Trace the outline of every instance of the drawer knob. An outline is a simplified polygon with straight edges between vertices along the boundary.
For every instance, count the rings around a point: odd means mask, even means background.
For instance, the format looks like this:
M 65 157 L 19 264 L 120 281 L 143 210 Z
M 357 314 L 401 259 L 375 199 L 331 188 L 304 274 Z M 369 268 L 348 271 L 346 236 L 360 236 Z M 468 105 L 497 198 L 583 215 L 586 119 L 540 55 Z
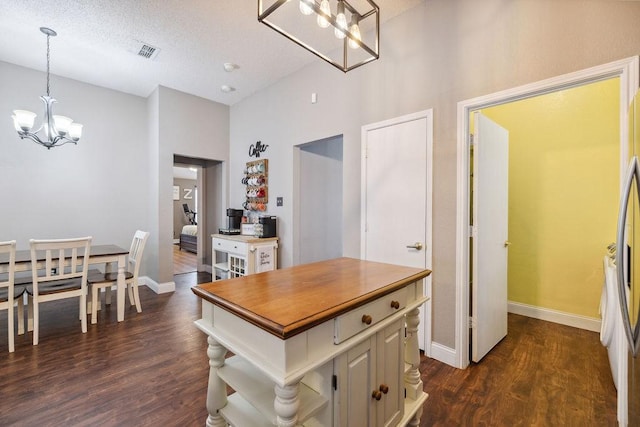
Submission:
M 369 315 L 366 314 L 362 316 L 362 322 L 366 324 L 366 325 L 370 325 L 372 322 L 372 317 Z
M 399 309 L 400 305 L 399 302 L 394 300 L 393 302 L 392 300 L 390 306 L 395 309 Z
M 383 384 L 382 383 L 379 387 L 379 389 L 382 393 L 387 394 L 389 390 L 389 387 L 387 385 Z
M 372 398 L 373 398 L 378 401 L 381 400 L 382 394 L 379 390 L 374 390 L 372 393 Z

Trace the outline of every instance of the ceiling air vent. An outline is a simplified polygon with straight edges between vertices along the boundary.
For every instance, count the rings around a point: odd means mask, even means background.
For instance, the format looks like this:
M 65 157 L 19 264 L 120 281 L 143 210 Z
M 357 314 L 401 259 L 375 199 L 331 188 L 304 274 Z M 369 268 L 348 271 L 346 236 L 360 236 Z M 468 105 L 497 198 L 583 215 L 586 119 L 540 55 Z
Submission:
M 155 59 L 155 58 L 158 54 L 160 50 L 161 49 L 157 48 L 145 43 L 142 43 L 137 50 L 137 55 L 148 59 Z

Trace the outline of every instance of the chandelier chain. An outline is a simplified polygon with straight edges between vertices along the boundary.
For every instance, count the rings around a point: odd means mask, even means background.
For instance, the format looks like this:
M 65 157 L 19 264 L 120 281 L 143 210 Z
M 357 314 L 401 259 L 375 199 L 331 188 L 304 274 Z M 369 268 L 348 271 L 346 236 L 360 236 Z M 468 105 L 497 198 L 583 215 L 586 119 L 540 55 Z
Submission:
M 50 37 L 47 33 L 47 73 L 46 90 L 47 96 L 50 96 L 50 45 L 49 40 L 50 42 Z

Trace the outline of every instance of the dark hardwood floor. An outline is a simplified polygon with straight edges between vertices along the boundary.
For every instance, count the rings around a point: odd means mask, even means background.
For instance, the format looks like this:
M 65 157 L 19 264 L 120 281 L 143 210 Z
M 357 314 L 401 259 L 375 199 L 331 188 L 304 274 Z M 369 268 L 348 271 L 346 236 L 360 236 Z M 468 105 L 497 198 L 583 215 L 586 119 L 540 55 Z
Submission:
M 205 398 L 208 373 L 205 336 L 192 324 L 200 315 L 200 304 L 189 288 L 198 281 L 211 281 L 208 273 L 190 273 L 175 276 L 176 293 L 157 295 L 145 287 L 140 288 L 143 312 L 139 314 L 127 304 L 125 321 L 117 324 L 115 306 L 100 310 L 98 325 L 89 325 L 87 334 L 81 334 L 76 302 L 56 301 L 42 306 L 40 344 L 33 348 L 29 335 L 17 337 L 15 354 L 7 353 L 6 330 L 6 314 L 0 311 L 0 426 L 203 426 L 206 418 Z M 423 357 L 421 369 L 426 391 L 430 394 L 420 426 L 565 426 L 600 426 L 615 425 L 615 393 L 605 350 L 599 343 L 597 334 L 510 314 L 508 336 L 482 362 L 462 371 Z
M 185 250 L 181 250 L 178 244 L 173 244 L 173 273 L 174 275 L 194 272 L 197 271 L 197 255 L 191 252 Z

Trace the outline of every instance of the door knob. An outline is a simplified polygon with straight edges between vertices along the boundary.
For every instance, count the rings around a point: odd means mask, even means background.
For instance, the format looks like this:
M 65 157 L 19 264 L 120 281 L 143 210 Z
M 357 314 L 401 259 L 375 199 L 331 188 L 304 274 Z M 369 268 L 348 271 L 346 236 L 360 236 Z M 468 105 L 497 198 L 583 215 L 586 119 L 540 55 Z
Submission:
M 423 244 L 421 242 L 417 242 L 413 245 L 408 245 L 405 247 L 412 249 L 421 250 L 423 248 Z
M 378 401 L 381 400 L 382 394 L 379 390 L 374 390 L 372 393 L 372 398 Z
M 511 242 L 509 241 L 505 241 L 504 243 L 504 247 L 507 247 L 511 245 Z

